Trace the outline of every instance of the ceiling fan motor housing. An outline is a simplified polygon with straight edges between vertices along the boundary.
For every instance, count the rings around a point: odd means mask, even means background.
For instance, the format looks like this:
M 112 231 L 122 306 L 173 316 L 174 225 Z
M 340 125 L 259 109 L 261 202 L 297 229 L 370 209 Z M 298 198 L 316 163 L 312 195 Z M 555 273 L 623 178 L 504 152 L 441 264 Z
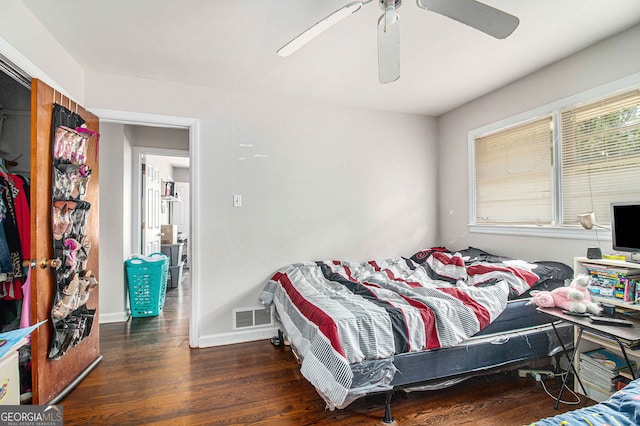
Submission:
M 381 8 L 381 9 L 385 10 L 386 8 L 386 3 L 388 2 L 395 1 L 395 5 L 394 6 L 396 9 L 400 7 L 402 3 L 402 0 L 379 0 L 379 4 Z

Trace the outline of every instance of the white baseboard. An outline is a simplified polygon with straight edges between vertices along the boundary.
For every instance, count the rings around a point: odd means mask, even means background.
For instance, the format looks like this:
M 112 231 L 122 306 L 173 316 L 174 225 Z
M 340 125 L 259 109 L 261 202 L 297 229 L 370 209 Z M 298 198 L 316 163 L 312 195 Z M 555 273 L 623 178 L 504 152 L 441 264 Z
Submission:
M 130 312 L 120 312 L 118 313 L 102 314 L 101 312 L 99 315 L 99 324 L 114 323 L 121 322 L 125 322 L 129 320 L 130 316 Z
M 242 343 L 259 340 L 269 339 L 277 334 L 277 327 L 268 327 L 264 328 L 259 328 L 228 333 L 218 334 L 198 337 L 198 347 L 209 347 L 226 345 L 231 344 Z

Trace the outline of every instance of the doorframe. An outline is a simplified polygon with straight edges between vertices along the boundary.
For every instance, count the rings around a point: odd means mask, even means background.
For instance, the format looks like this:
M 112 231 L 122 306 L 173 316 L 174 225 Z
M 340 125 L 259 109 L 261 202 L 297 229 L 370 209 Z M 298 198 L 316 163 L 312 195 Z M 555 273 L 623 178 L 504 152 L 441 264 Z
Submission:
M 103 109 L 87 108 L 94 114 L 99 117 L 101 123 L 108 123 L 154 127 L 174 128 L 187 129 L 189 134 L 190 186 L 190 206 L 189 211 L 191 228 L 191 232 L 189 236 L 191 253 L 189 255 L 192 260 L 190 267 L 191 289 L 189 340 L 191 347 L 199 347 L 199 306 L 198 302 L 200 293 L 200 270 L 199 253 L 201 253 L 199 235 L 200 223 L 198 194 L 199 186 L 199 167 L 198 156 L 200 143 L 199 120 L 195 118 L 171 116 Z M 138 147 L 132 147 L 132 158 L 133 168 L 140 160 L 140 154 L 135 155 L 138 148 L 154 155 L 158 152 L 164 152 L 158 155 L 163 155 L 167 152 L 180 152 L 184 154 L 184 150 L 174 150 L 158 148 Z M 132 175 L 134 190 L 140 187 L 140 168 Z M 140 203 L 137 199 L 138 208 L 132 208 L 139 226 L 139 213 Z M 138 236 L 138 245 L 140 244 L 140 237 Z M 137 187 L 134 179 L 138 180 Z M 137 225 L 133 222 L 132 227 Z M 132 241 L 135 247 L 136 242 Z

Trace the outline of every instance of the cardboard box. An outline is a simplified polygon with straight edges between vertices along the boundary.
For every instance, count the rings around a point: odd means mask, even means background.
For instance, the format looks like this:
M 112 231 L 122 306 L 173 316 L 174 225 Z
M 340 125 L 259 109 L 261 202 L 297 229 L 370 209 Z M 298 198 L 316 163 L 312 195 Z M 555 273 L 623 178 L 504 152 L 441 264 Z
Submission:
M 177 244 L 177 225 L 161 225 L 161 231 L 162 235 L 161 240 L 161 244 Z

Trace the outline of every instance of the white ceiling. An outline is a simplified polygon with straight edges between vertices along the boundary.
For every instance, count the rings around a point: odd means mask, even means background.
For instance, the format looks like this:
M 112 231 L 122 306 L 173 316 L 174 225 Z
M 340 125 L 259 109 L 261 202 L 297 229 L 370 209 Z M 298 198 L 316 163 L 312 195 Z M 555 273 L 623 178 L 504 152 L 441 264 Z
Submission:
M 147 160 L 153 162 L 153 160 L 160 159 L 160 161 L 165 161 L 173 167 L 176 168 L 190 168 L 190 161 L 189 157 L 181 157 L 161 155 L 147 155 Z
M 469 27 L 417 7 L 414 0 L 405 0 L 400 9 L 401 78 L 395 83 L 380 85 L 377 79 L 376 21 L 381 12 L 376 0 L 330 29 L 288 58 L 277 57 L 276 50 L 293 37 L 349 1 L 344 0 L 23 0 L 38 19 L 84 68 L 101 72 L 208 86 L 223 89 L 272 93 L 315 98 L 321 101 L 376 109 L 437 116 L 640 22 L 640 0 L 484 0 L 488 4 L 520 17 L 520 25 L 507 40 L 496 40 Z
M 167 159 L 172 166 L 172 167 L 179 168 L 189 168 L 190 164 L 189 157 L 167 157 Z

